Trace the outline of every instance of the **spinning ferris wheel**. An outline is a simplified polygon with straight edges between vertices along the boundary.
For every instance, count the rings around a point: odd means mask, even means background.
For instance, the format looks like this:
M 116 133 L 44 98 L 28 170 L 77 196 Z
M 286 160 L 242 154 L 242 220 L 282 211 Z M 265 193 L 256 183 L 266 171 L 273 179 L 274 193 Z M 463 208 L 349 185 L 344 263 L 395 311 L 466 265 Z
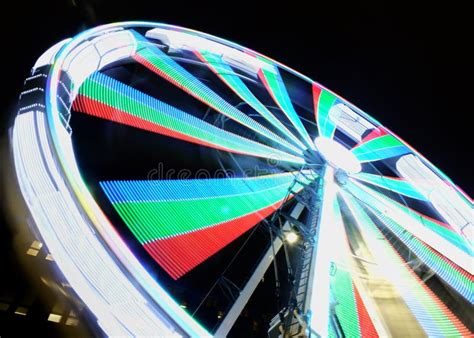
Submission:
M 107 335 L 141 335 L 226 336 L 279 250 L 286 247 L 285 233 L 294 233 L 301 242 L 288 304 L 278 322 L 286 333 L 319 336 L 379 336 L 408 333 L 441 336 L 470 335 L 473 328 L 467 312 L 473 302 L 472 199 L 412 147 L 368 115 L 328 89 L 266 56 L 224 40 L 184 28 L 145 22 L 104 25 L 54 45 L 38 59 L 26 83 L 11 136 L 16 175 L 34 225 L 61 271 Z M 270 238 L 241 250 L 252 258 L 237 267 L 246 277 L 235 283 L 238 291 L 213 323 L 199 315 L 200 306 L 213 289 L 215 276 L 221 278 L 256 228 L 269 228 Z M 199 300 L 183 305 L 182 299 L 200 293 Z

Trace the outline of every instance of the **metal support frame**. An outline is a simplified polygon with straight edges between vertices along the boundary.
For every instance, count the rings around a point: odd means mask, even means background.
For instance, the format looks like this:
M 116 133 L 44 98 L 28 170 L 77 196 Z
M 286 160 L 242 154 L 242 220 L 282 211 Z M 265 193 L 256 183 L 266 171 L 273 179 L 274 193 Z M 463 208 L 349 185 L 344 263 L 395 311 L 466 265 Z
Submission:
M 305 242 L 314 243 L 314 239 L 312 237 L 307 225 L 304 223 L 289 215 L 285 213 L 282 213 L 282 216 L 292 225 L 297 228 L 300 233 L 304 236 Z
M 334 168 L 326 166 L 324 172 L 322 184 L 322 198 L 320 211 L 317 226 L 316 243 L 313 251 L 312 262 L 308 283 L 308 287 L 305 304 L 305 311 L 310 319 L 308 328 L 312 335 L 322 336 L 324 337 L 328 335 L 328 327 L 332 319 L 333 310 L 331 307 L 332 302 L 330 294 L 330 285 L 331 257 L 329 252 L 329 248 L 332 242 L 330 236 L 337 236 L 338 220 L 334 218 L 333 213 L 334 202 L 336 198 L 337 190 L 336 184 L 334 181 Z
M 234 303 L 215 333 L 215 337 L 225 337 L 232 327 L 258 285 L 274 258 L 273 251 L 277 254 L 283 245 L 282 241 L 279 237 L 275 237 L 274 241 L 268 249 L 263 257 L 258 264 L 254 272 L 242 290 Z M 297 203 L 290 213 L 291 216 L 296 218 L 300 216 L 304 208 L 303 204 Z M 290 230 L 290 224 L 287 220 L 283 226 L 283 230 Z
M 308 327 L 308 317 L 305 308 L 309 284 L 309 276 L 310 270 L 313 264 L 312 260 L 318 221 L 320 214 L 320 199 L 319 192 L 321 179 L 318 179 L 312 187 L 312 191 L 316 191 L 316 194 L 312 194 L 308 202 L 311 208 L 309 208 L 311 215 L 307 223 L 304 223 L 293 217 L 286 214 L 282 214 L 293 226 L 297 228 L 303 236 L 303 243 L 300 248 L 301 252 L 300 264 L 296 267 L 295 274 L 296 279 L 292 282 L 293 288 L 288 305 L 284 310 L 288 314 L 283 323 L 283 329 L 286 337 L 298 337 L 306 335 Z
M 233 301 L 237 298 L 241 291 L 239 287 L 228 278 L 224 276 L 221 276 L 218 284 L 221 289 L 226 297 L 231 300 Z

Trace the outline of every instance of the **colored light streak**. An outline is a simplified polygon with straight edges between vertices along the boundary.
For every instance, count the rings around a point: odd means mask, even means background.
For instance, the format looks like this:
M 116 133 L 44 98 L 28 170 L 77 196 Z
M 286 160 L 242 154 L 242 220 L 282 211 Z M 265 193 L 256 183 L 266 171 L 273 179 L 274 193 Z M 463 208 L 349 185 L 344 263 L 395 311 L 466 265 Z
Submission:
M 297 144 L 300 148 L 304 149 L 308 148 L 301 141 L 290 132 L 286 126 L 282 123 L 269 111 L 267 107 L 260 102 L 235 72 L 230 65 L 226 63 L 221 56 L 203 51 L 195 51 L 195 53 L 199 59 L 206 63 L 215 74 L 245 102 L 249 104 L 254 109 L 263 117 L 275 127 L 283 133 L 290 139 Z
M 313 83 L 312 88 L 314 107 L 315 119 L 317 123 L 318 127 L 319 137 L 332 138 L 335 131 L 336 127 L 335 123 L 330 119 L 330 110 L 335 103 L 336 99 L 335 95 L 317 85 L 316 83 Z
M 332 250 L 332 261 L 333 269 L 330 279 L 330 289 L 332 294 L 334 305 L 334 310 L 343 333 L 345 337 L 377 336 L 376 330 L 358 291 L 354 281 L 355 276 L 351 253 L 345 229 L 342 223 L 341 214 L 339 203 L 336 202 L 338 209 L 334 209 L 336 222 L 332 224 L 332 236 L 331 245 L 338 250 Z M 363 331 L 366 335 L 361 335 Z
M 202 50 L 217 55 L 221 55 L 225 61 L 231 64 L 237 64 L 241 67 L 252 73 L 256 73 L 263 67 L 271 68 L 271 66 L 265 62 L 260 60 L 254 56 L 257 53 L 248 49 L 226 40 L 221 39 L 204 33 L 186 29 L 187 30 L 178 29 L 174 30 L 170 29 L 157 27 L 146 32 L 145 35 L 148 38 L 157 39 L 168 45 L 171 50 L 180 50 L 180 49 L 193 51 Z
M 469 196 L 459 187 L 455 184 L 453 182 L 445 173 L 431 163 L 421 154 L 415 150 L 413 146 L 412 146 L 402 139 L 402 138 L 392 131 L 385 127 L 380 126 L 378 128 L 382 133 L 387 134 L 389 133 L 395 137 L 401 142 L 412 152 L 425 163 L 427 164 L 432 171 L 444 179 L 445 182 L 456 190 L 457 194 L 464 199 L 464 200 L 472 205 L 474 200 Z M 376 122 L 375 120 L 362 112 L 361 113 L 367 118 Z M 369 137 L 370 135 L 366 136 Z
M 398 289 L 401 296 L 428 336 L 450 336 L 469 335 L 470 332 L 459 320 L 437 297 L 424 283 L 407 265 L 395 249 L 368 216 L 355 199 L 348 194 L 344 192 L 343 196 L 357 222 L 359 228 L 365 242 L 373 253 L 373 257 L 380 268 L 380 273 Z
M 336 315 L 343 334 L 348 337 L 357 337 L 364 333 L 371 336 L 377 336 L 377 332 L 354 282 L 354 273 L 353 260 L 342 216 L 342 212 L 337 198 L 339 189 L 334 180 L 334 168 L 326 167 L 323 185 L 323 193 L 322 208 L 318 225 L 319 229 L 316 247 L 316 260 L 321 256 L 330 258 L 324 264 L 329 263 L 329 276 L 330 308 L 334 308 L 334 313 L 330 310 L 328 316 Z M 313 285 L 311 306 L 314 304 L 314 298 L 322 295 L 316 281 Z M 324 278 L 317 268 L 318 266 L 316 261 L 314 279 Z M 329 321 L 328 334 L 332 334 L 331 327 L 334 323 Z M 313 327 L 311 328 L 319 334 L 318 330 Z M 328 243 L 322 243 L 324 239 Z M 327 249 L 327 253 L 321 251 Z M 320 303 L 325 307 L 327 304 Z
M 135 60 L 141 64 L 166 80 L 172 83 L 192 96 L 206 104 L 222 114 L 261 135 L 279 144 L 284 147 L 297 153 L 301 153 L 301 149 L 297 148 L 284 139 L 277 135 L 242 112 L 214 92 L 157 47 L 146 42 L 145 38 L 136 33 L 134 34 L 138 44 L 137 52 L 133 56 Z
M 376 329 L 374 325 L 373 319 L 370 315 L 365 304 L 364 303 L 362 298 L 357 287 L 353 283 L 354 294 L 359 323 L 359 329 L 361 337 L 379 337 L 379 334 Z
M 438 277 L 442 279 L 465 298 L 472 304 L 474 300 L 473 288 L 474 284 L 474 277 L 468 272 L 459 267 L 440 253 L 436 251 L 422 241 L 408 233 L 391 219 L 382 213 L 378 212 L 376 215 L 397 237 L 400 240 L 426 265 L 435 272 Z
M 334 295 L 335 304 L 335 313 L 337 316 L 343 332 L 346 337 L 360 337 L 361 333 L 356 302 L 354 295 L 355 291 L 350 272 L 345 270 L 344 267 L 339 266 L 334 276 L 331 277 L 331 291 Z
M 172 237 L 168 237 L 151 241 L 144 244 L 144 247 L 157 262 L 169 273 L 172 278 L 177 279 L 197 266 L 222 249 L 250 229 L 256 224 L 273 213 L 282 203 L 282 200 L 274 204 L 228 221 L 191 232 L 186 233 Z
M 362 142 L 352 149 L 353 154 L 357 157 L 360 162 L 366 162 L 377 161 L 386 159 L 406 154 L 410 152 L 410 149 L 405 146 L 402 142 L 393 136 L 389 134 L 370 139 L 366 142 Z
M 277 158 L 287 162 L 304 163 L 302 159 L 237 135 L 221 129 L 143 93 L 133 88 L 100 73 L 93 73 L 82 85 L 79 90 L 79 95 L 73 103 L 73 108 L 78 111 L 108 120 L 176 138 L 193 143 L 231 152 L 272 159 Z
M 373 129 L 367 136 L 366 136 L 362 139 L 360 144 L 366 143 L 367 142 L 373 139 L 375 139 L 388 134 L 388 132 L 384 129 L 380 127 Z
M 123 207 L 124 211 L 122 217 L 126 217 L 125 209 L 135 217 L 128 219 L 128 223 L 143 227 L 143 235 L 140 239 L 142 243 L 154 239 L 167 237 L 192 231 L 225 221 L 271 205 L 284 198 L 293 180 L 293 174 L 287 173 L 285 182 L 266 180 L 266 184 L 261 184 L 258 190 L 251 186 L 237 182 L 241 180 L 250 181 L 249 179 L 234 178 L 230 179 L 208 179 L 149 181 L 113 181 L 100 183 L 109 196 L 115 195 L 115 197 L 109 197 L 111 201 L 115 199 L 114 206 Z M 126 198 L 133 194 L 142 196 L 139 200 Z M 187 186 L 177 194 L 177 187 Z M 295 189 L 300 191 L 302 186 L 297 183 Z M 227 190 L 226 186 L 231 186 L 235 183 L 235 188 Z M 194 214 L 203 216 L 190 217 Z M 173 191 L 170 197 L 168 191 Z M 117 195 L 121 195 L 119 202 Z
M 295 179 L 297 172 L 249 178 L 205 179 L 149 181 L 118 181 L 102 182 L 101 185 L 118 213 L 136 237 L 152 256 L 175 280 L 224 247 L 260 221 L 271 214 L 284 202 Z M 297 182 L 292 189 L 293 193 L 299 191 L 304 187 Z M 305 176 L 299 174 L 298 181 L 309 183 Z
M 399 178 L 365 173 L 358 173 L 353 175 L 353 177 L 363 182 L 369 183 L 374 185 L 408 197 L 426 201 L 426 198 L 409 182 Z
M 276 66 L 272 71 L 265 68 L 260 69 L 258 74 L 260 79 L 274 100 L 306 142 L 312 150 L 314 146 L 298 114 L 295 110 L 284 83 Z
M 175 322 L 175 328 L 183 331 L 192 336 L 209 336 L 208 332 L 204 329 L 182 309 L 178 305 L 164 290 L 143 267 L 118 235 L 95 201 L 83 181 L 76 164 L 70 137 L 64 130 L 59 117 L 59 111 L 57 99 L 59 79 L 62 71 L 62 64 L 66 55 L 80 45 L 84 39 L 88 39 L 105 31 L 111 31 L 134 25 L 153 28 L 158 25 L 147 22 L 125 22 L 98 27 L 80 34 L 68 43 L 56 56 L 49 75 L 46 90 L 46 108 L 50 135 L 60 164 L 63 169 L 63 173 L 70 184 L 75 196 L 96 230 L 100 234 L 121 264 L 125 266 L 130 275 L 125 275 L 131 282 L 140 284 L 140 288 L 136 288 L 151 298 L 147 306 L 151 306 L 154 313 L 160 313 L 160 322 L 169 315 Z M 105 332 L 114 332 L 114 322 L 109 320 L 101 320 L 100 323 Z M 75 275 L 69 272 L 72 263 L 60 263 L 56 260 L 63 273 L 70 278 Z M 107 317 L 109 312 L 103 308 L 93 312 L 98 318 Z M 76 88 L 80 87 L 80 82 L 73 78 L 73 82 Z M 152 328 L 152 321 L 143 328 Z M 85 290 L 88 284 L 81 284 Z M 89 301 L 84 302 L 90 307 Z M 167 26 L 170 30 L 175 27 Z M 78 289 L 80 294 L 84 290 Z M 127 315 L 125 311 L 122 315 Z
M 350 180 L 346 185 L 348 190 L 369 207 L 376 211 L 381 211 L 388 217 L 418 238 L 465 270 L 472 274 L 473 270 L 472 263 L 472 251 L 462 236 L 451 230 L 449 225 L 441 223 L 420 214 L 396 202 L 368 187 L 362 185 L 354 180 Z
M 137 290 L 113 259 L 108 251 L 83 217 L 66 185 L 53 157 L 48 141 L 44 113 L 32 111 L 18 116 L 15 122 L 13 136 L 13 151 L 15 159 L 15 167 L 22 193 L 49 251 L 75 291 L 88 306 L 107 335 L 144 335 L 161 332 L 171 335 L 178 334 L 172 322 L 149 310 L 149 303 Z M 167 300 L 163 299 L 163 305 Z

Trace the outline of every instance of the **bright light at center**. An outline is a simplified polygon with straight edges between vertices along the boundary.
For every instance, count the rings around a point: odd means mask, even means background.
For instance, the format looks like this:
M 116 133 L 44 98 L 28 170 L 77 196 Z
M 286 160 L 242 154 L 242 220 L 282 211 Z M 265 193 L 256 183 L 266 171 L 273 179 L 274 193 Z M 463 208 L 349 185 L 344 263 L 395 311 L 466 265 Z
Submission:
M 294 232 L 292 231 L 286 233 L 285 238 L 288 243 L 291 244 L 295 243 L 298 239 L 298 235 Z
M 329 138 L 321 137 L 317 137 L 314 142 L 317 150 L 320 154 L 332 167 L 341 169 L 348 173 L 355 173 L 360 172 L 361 168 L 361 164 L 360 163 L 352 152 L 348 149 L 334 140 Z

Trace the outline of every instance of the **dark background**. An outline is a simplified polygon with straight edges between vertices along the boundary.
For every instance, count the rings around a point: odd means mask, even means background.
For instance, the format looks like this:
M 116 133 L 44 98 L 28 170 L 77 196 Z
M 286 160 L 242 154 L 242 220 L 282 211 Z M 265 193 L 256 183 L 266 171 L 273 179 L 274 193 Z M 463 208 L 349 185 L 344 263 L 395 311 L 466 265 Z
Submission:
M 471 95 L 467 89 L 472 87 L 462 60 L 471 40 L 465 37 L 470 19 L 463 16 L 468 10 L 457 7 L 455 3 L 424 4 L 417 1 L 417 5 L 400 3 L 389 5 L 378 2 L 326 2 L 316 1 L 232 2 L 208 3 L 204 1 L 142 1 L 64 0 L 60 1 L 4 1 L 2 7 L 2 75 L 1 100 L 3 108 L 1 113 L 0 124 L 3 128 L 11 122 L 17 97 L 25 77 L 39 55 L 55 42 L 99 24 L 128 20 L 147 20 L 185 26 L 219 36 L 241 44 L 278 60 L 317 81 L 341 95 L 374 117 L 413 146 L 450 177 L 472 197 L 474 189 L 472 158 Z

